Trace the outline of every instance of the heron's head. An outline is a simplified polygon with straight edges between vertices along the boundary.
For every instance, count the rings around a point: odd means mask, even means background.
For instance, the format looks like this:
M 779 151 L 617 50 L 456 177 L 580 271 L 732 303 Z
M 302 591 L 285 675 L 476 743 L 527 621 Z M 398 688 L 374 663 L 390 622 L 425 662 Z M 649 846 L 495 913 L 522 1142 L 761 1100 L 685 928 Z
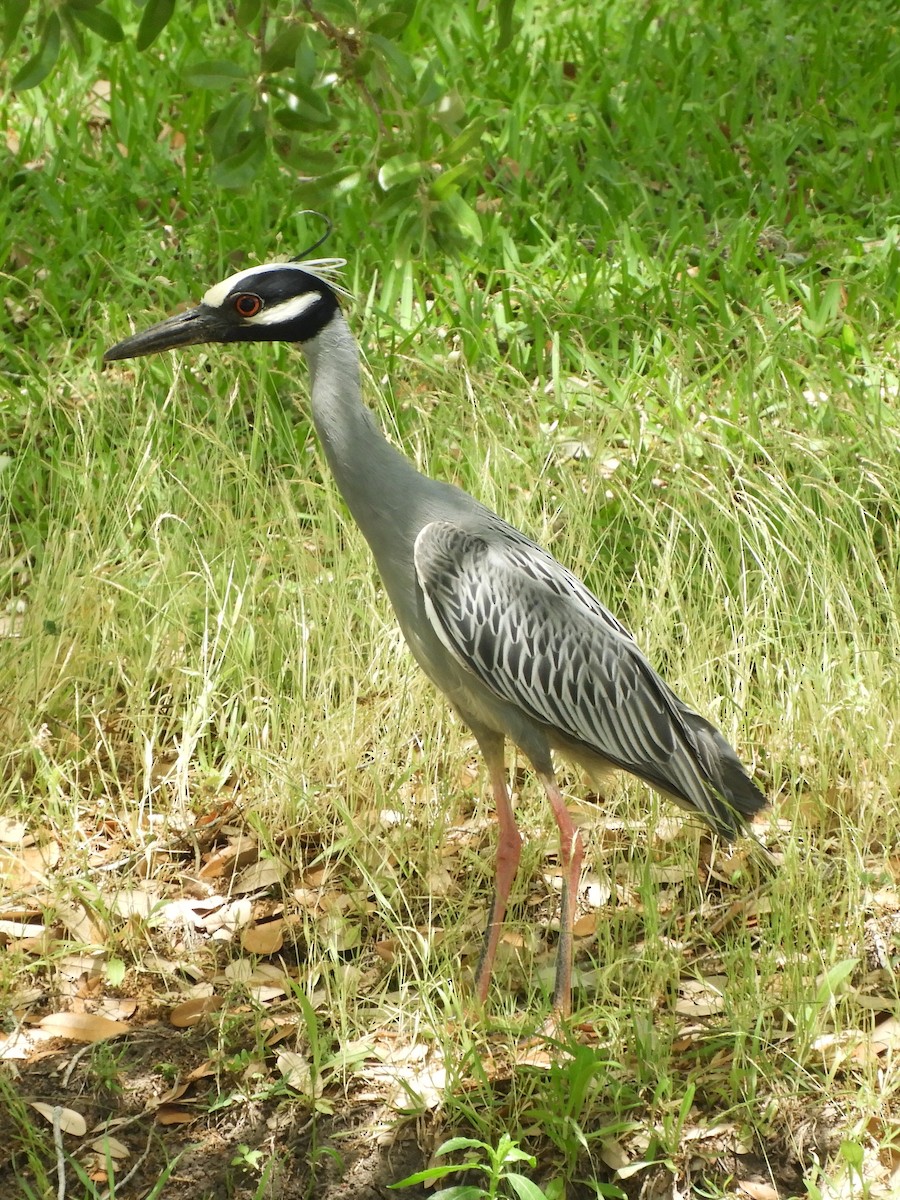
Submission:
M 209 289 L 198 306 L 171 317 L 112 346 L 103 356 L 106 362 L 142 356 L 173 348 L 201 343 L 272 341 L 306 342 L 321 332 L 339 309 L 336 293 L 343 290 L 325 279 L 319 272 L 343 264 L 338 260 L 321 260 L 313 262 L 291 262 L 262 265 L 240 271 Z

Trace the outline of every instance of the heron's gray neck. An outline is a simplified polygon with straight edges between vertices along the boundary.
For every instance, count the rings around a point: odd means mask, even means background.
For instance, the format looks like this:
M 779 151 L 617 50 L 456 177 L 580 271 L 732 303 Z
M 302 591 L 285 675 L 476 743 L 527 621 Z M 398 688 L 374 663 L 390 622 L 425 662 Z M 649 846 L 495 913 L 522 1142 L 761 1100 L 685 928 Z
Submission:
M 358 347 L 342 315 L 338 313 L 318 336 L 302 346 L 310 367 L 312 416 L 328 462 L 346 502 L 367 539 L 376 551 L 383 536 L 385 521 L 395 524 L 398 508 L 407 501 L 409 487 L 414 485 L 419 473 L 387 440 L 361 397 Z

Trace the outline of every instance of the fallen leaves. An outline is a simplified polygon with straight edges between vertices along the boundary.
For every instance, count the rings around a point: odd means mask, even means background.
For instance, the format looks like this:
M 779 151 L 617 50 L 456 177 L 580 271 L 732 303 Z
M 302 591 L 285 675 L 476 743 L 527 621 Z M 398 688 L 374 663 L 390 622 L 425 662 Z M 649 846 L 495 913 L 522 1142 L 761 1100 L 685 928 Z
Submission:
M 226 845 L 214 850 L 200 868 L 199 878 L 204 881 L 217 880 L 230 876 L 257 861 L 259 854 L 259 846 L 257 840 L 247 836 L 238 835 L 231 838 Z
M 23 844 L 27 834 L 27 826 L 24 821 L 8 816 L 0 816 L 0 842 L 16 846 Z
M 271 857 L 259 859 L 245 867 L 232 882 L 230 890 L 233 895 L 244 895 L 248 893 L 262 891 L 281 884 L 288 872 L 287 865 L 279 859 Z
M 12 849 L 6 844 L 0 844 L 0 885 L 7 895 L 17 892 L 47 885 L 48 878 L 59 862 L 60 856 L 60 848 L 57 840 L 49 840 L 40 845 L 36 844 L 26 835 Z
M 679 998 L 675 1001 L 674 1009 L 677 1014 L 694 1018 L 715 1015 L 723 1012 L 726 1006 L 725 992 L 729 981 L 721 976 L 712 976 L 707 978 L 682 980 L 679 986 Z
M 313 1069 L 307 1056 L 295 1051 L 282 1051 L 276 1057 L 276 1067 L 286 1084 L 294 1090 L 303 1095 L 313 1098 L 320 1097 L 324 1089 L 323 1081 L 317 1072 L 314 1076 Z
M 89 1144 L 89 1148 L 99 1155 L 104 1160 L 108 1157 L 113 1160 L 125 1160 L 131 1155 L 128 1147 L 118 1139 L 105 1133 Z M 105 1180 L 105 1173 L 103 1179 Z
M 745 1180 L 738 1180 L 737 1185 L 740 1193 L 752 1200 L 781 1200 L 778 1190 L 768 1183 Z
M 175 1028 L 190 1028 L 196 1025 L 205 1017 L 220 1010 L 225 1005 L 224 997 L 210 994 L 191 998 L 174 1007 L 169 1014 L 169 1021 Z
M 189 1123 L 197 1119 L 197 1114 L 185 1108 L 173 1105 L 163 1104 L 157 1110 L 155 1116 L 156 1121 L 159 1125 L 166 1126 Z
M 32 1102 L 31 1107 L 46 1119 L 52 1125 L 58 1125 L 62 1132 L 79 1137 L 83 1136 L 87 1131 L 87 1124 L 85 1118 L 75 1110 L 59 1106 L 55 1106 L 42 1102 Z
M 269 956 L 275 954 L 282 949 L 284 942 L 285 923 L 283 919 L 277 919 L 265 924 L 251 926 L 243 930 L 241 936 L 241 947 L 245 952 L 262 956 Z
M 900 1050 L 900 1018 L 892 1016 L 874 1027 L 870 1043 L 873 1054 L 882 1055 L 890 1052 Z
M 88 1043 L 97 1042 L 129 1033 L 132 1026 L 124 1022 L 86 1013 L 58 1012 L 46 1016 L 40 1020 L 39 1024 L 42 1029 L 56 1037 Z
M 0 907 L 0 939 L 35 965 L 37 980 L 52 969 L 53 988 L 29 992 L 18 1031 L 0 1042 L 0 1056 L 21 1061 L 54 1054 L 77 1061 L 82 1046 L 128 1035 L 158 1019 L 161 1041 L 201 1047 L 201 1065 L 179 1063 L 157 1095 L 143 1097 L 143 1117 L 173 1130 L 207 1117 L 212 1095 L 228 1106 L 293 1093 L 293 1103 L 326 1114 L 341 1104 L 376 1104 L 392 1119 L 413 1114 L 439 1121 L 449 1095 L 497 1085 L 527 1070 L 551 1077 L 565 1069 L 566 1054 L 545 1037 L 505 1046 L 501 1037 L 466 1070 L 445 1061 L 446 1038 L 418 1024 L 398 1031 L 393 992 L 366 990 L 370 980 L 396 988 L 391 968 L 406 960 L 424 961 L 444 938 L 478 941 L 476 905 L 455 930 L 427 923 L 428 910 L 407 902 L 404 813 L 373 807 L 370 818 L 378 838 L 397 839 L 383 853 L 406 907 L 403 921 L 384 920 L 382 896 L 348 872 L 343 858 L 314 849 L 312 868 L 298 865 L 297 845 L 266 844 L 225 822 L 197 823 L 189 839 L 156 840 L 140 863 L 150 864 L 152 878 L 114 868 L 97 876 L 105 886 L 100 904 L 73 886 L 67 907 L 46 887 L 46 864 L 59 849 L 48 833 L 31 836 L 23 824 L 0 826 L 0 852 L 25 861 L 22 894 Z M 648 1023 L 676 1018 L 671 1053 L 713 1075 L 733 1070 L 734 1049 L 726 1037 L 710 1051 L 710 1035 L 726 1030 L 735 987 L 715 937 L 763 922 L 773 903 L 768 895 L 745 894 L 738 857 L 721 864 L 706 843 L 701 843 L 702 868 L 716 884 L 704 891 L 670 843 L 683 833 L 664 824 L 647 861 L 622 854 L 638 828 L 610 818 L 591 831 L 595 875 L 587 871 L 578 894 L 576 979 L 591 987 L 590 957 L 613 921 L 617 962 L 600 961 L 593 973 L 635 969 L 650 955 L 666 954 L 671 971 L 655 992 L 642 996 Z M 900 1050 L 900 1027 L 884 987 L 894 951 L 890 925 L 868 954 L 873 970 L 866 975 L 846 948 L 834 968 L 812 958 L 784 964 L 807 975 L 813 1007 L 818 994 L 821 1037 L 805 1047 L 812 1067 L 846 1071 L 883 1064 Z M 547 989 L 551 988 L 559 870 L 554 847 L 549 842 L 540 880 L 523 900 L 519 920 L 503 930 L 499 962 L 537 979 L 546 957 Z M 415 886 L 451 906 L 493 830 L 480 816 L 448 828 L 438 855 L 415 863 Z M 649 1195 L 658 1160 L 658 1129 L 645 1113 L 642 1128 L 605 1139 L 598 1157 L 619 1182 L 637 1176 Z M 110 1160 L 128 1156 L 126 1143 L 114 1141 L 114 1124 L 87 1130 L 79 1102 L 41 1114 L 70 1137 L 90 1137 L 96 1179 Z M 712 1162 L 739 1134 L 691 1110 L 678 1132 L 678 1152 Z M 327 1024 L 328 996 L 338 986 L 345 1001 L 360 994 L 366 1005 L 367 1037 L 343 1042 Z M 896 894 L 884 886 L 869 897 L 873 912 L 896 921 Z M 781 1003 L 779 976 L 746 979 L 768 1002 Z M 216 1050 L 218 1029 L 247 1031 L 246 1049 Z M 771 1192 L 752 1176 L 733 1185 L 748 1200 L 771 1200 Z M 650 885 L 665 918 L 652 933 L 644 912 Z M 598 1048 L 600 1022 L 564 1032 Z M 96 842 L 121 836 L 117 822 L 108 817 Z M 326 966 L 310 968 L 307 944 L 314 941 Z M 108 847 L 91 864 L 128 861 Z M 859 1029 L 836 1028 L 835 1021 L 860 1013 Z M 109 995 L 126 986 L 141 1002 Z M 57 1011 L 46 1014 L 50 993 Z

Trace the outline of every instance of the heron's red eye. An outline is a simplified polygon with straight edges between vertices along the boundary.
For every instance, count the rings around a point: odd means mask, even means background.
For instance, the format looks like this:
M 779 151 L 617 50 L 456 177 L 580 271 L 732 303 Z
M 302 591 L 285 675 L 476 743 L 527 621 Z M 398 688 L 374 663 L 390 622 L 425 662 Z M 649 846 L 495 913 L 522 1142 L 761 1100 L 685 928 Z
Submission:
M 245 293 L 237 296 L 233 301 L 236 312 L 243 318 L 249 318 L 254 316 L 259 313 L 263 306 L 261 298 L 255 294 Z

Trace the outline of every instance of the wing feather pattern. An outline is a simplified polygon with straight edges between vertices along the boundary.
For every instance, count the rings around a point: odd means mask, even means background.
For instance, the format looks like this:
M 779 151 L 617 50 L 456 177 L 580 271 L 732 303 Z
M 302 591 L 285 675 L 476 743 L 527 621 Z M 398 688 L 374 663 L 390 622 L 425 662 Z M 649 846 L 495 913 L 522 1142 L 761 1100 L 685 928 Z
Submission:
M 505 524 L 476 535 L 446 521 L 433 521 L 421 530 L 415 543 L 415 565 L 429 619 L 448 652 L 498 696 L 524 710 L 531 718 L 697 809 L 723 836 L 734 837 L 742 827 L 741 816 L 754 813 L 766 803 L 723 736 L 676 697 L 644 658 L 630 634 L 585 586 L 546 552 Z

